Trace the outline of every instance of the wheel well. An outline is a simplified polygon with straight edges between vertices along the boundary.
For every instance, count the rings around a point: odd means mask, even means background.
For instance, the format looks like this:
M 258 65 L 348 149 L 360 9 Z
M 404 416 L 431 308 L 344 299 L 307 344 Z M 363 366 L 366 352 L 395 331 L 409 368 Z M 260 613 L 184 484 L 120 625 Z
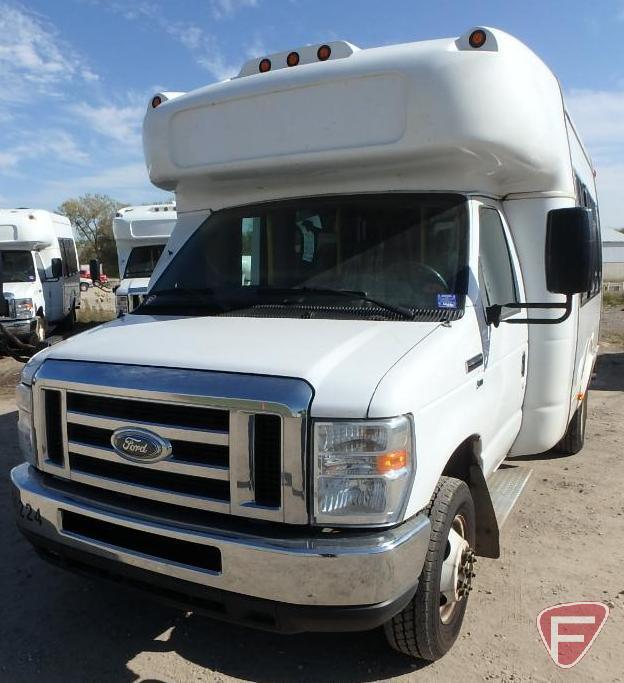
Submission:
M 477 435 L 472 435 L 458 446 L 445 466 L 442 475 L 454 477 L 462 480 L 469 486 L 475 507 L 476 523 L 476 554 L 482 556 L 496 558 L 500 557 L 499 536 L 499 529 L 487 484 L 484 477 L 480 462 L 481 448 L 481 438 Z

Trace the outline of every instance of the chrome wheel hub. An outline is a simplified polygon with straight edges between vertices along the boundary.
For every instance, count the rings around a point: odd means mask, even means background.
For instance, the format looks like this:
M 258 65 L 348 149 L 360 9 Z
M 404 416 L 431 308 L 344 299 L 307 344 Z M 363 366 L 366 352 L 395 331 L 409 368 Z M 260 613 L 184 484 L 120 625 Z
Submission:
M 474 550 L 470 547 L 466 537 L 466 522 L 460 514 L 455 516 L 448 536 L 445 557 L 443 562 L 440 583 L 440 618 L 443 623 L 450 621 L 457 605 L 461 600 L 466 598 L 472 589 L 472 579 L 474 575 L 474 564 L 476 560 Z

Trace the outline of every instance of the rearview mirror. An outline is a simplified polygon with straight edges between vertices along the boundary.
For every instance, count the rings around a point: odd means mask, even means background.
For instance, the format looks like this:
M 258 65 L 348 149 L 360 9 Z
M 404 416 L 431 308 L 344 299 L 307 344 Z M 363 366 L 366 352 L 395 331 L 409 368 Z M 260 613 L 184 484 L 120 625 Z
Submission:
M 100 278 L 100 265 L 98 259 L 92 259 L 89 263 L 90 273 L 90 277 L 93 283 L 99 282 Z
M 595 237 L 590 210 L 582 207 L 573 207 L 550 210 L 548 214 L 547 221 L 546 248 L 545 257 L 546 283 L 549 292 L 570 295 L 590 291 L 593 266 L 596 262 L 596 250 L 600 248 Z
M 58 279 L 62 277 L 63 271 L 63 266 L 61 258 L 51 258 L 51 275 L 52 279 Z

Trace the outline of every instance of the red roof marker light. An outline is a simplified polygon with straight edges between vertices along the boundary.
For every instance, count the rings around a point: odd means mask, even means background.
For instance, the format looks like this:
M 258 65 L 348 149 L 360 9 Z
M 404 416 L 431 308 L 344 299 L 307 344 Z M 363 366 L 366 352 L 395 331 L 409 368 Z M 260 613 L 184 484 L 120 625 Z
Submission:
M 317 56 L 320 61 L 326 61 L 331 55 L 331 47 L 325 44 L 320 47 L 317 52 Z
M 470 34 L 469 39 L 469 43 L 471 47 L 476 48 L 481 48 L 485 44 L 487 37 L 486 33 L 481 29 L 476 29 Z

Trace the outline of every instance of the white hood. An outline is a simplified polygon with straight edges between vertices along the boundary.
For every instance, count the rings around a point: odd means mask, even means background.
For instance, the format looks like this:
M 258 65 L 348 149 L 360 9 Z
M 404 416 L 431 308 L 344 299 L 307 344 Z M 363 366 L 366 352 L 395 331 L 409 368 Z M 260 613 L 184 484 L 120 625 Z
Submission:
M 126 295 L 145 294 L 149 284 L 149 278 L 145 277 L 140 278 L 126 278 L 122 280 L 116 291 L 116 295 Z
M 438 327 L 440 323 L 339 320 L 230 317 L 155 317 L 144 315 L 129 315 L 60 343 L 49 350 L 47 358 L 222 371 L 300 378 L 307 380 L 314 389 L 312 415 L 331 417 L 365 417 L 372 397 L 379 382 L 395 363 Z

